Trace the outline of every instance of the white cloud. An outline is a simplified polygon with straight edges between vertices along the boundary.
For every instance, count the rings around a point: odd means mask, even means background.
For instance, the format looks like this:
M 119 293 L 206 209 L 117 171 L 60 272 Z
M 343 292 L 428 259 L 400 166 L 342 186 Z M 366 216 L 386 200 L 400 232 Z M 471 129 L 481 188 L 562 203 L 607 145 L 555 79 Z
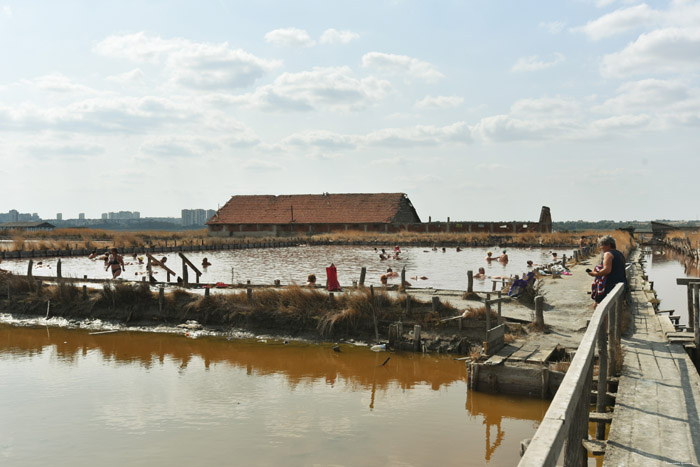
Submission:
M 605 101 L 602 105 L 595 107 L 594 111 L 612 113 L 622 113 L 666 110 L 679 104 L 687 104 L 693 101 L 697 107 L 699 100 L 700 90 L 689 88 L 685 83 L 675 80 L 646 79 L 638 81 L 625 83 L 618 88 L 618 95 Z
M 166 65 L 165 71 L 176 84 L 197 89 L 230 89 L 250 86 L 265 73 L 279 66 L 279 61 L 262 59 L 240 49 L 233 49 L 226 42 L 217 44 L 194 42 L 183 39 L 164 39 L 147 35 L 142 32 L 133 34 L 108 37 L 95 46 L 95 52 L 107 56 L 126 58 L 132 61 L 158 63 L 164 61 Z
M 284 73 L 275 79 L 271 85 L 264 86 L 249 94 L 236 98 L 237 102 L 266 110 L 288 110 L 303 111 L 315 109 L 348 110 L 356 110 L 372 105 L 383 98 L 390 91 L 390 84 L 386 81 L 370 77 L 360 79 L 353 76 L 349 67 L 334 67 L 322 68 L 318 67 L 308 71 L 296 73 Z
M 357 136 L 339 134 L 324 130 L 310 130 L 294 134 L 286 138 L 281 142 L 284 144 L 298 146 L 312 146 L 330 149 L 352 149 L 356 147 L 358 140 Z
M 511 105 L 511 114 L 523 116 L 554 115 L 560 116 L 563 115 L 571 115 L 580 111 L 580 106 L 579 102 L 571 98 L 556 97 L 550 98 L 547 97 L 534 99 L 532 98 L 518 100 Z
M 9 18 L 13 16 L 13 13 L 11 7 L 8 5 L 3 5 L 1 10 L 0 11 L 2 11 L 2 15 Z
M 593 40 L 598 40 L 632 30 L 652 25 L 660 20 L 662 15 L 659 11 L 651 9 L 649 5 L 643 4 L 617 10 L 587 23 L 583 26 L 571 29 L 575 32 L 580 31 L 584 33 Z
M 465 122 L 458 122 L 441 127 L 430 125 L 420 125 L 404 128 L 385 128 L 362 135 L 349 135 L 320 130 L 312 130 L 294 134 L 287 137 L 282 142 L 285 146 L 306 147 L 317 147 L 325 149 L 346 150 L 353 150 L 362 147 L 398 147 L 430 146 L 434 147 L 449 144 L 463 144 L 471 142 L 471 130 Z
M 445 77 L 432 64 L 408 56 L 391 54 L 376 52 L 369 52 L 362 57 L 362 66 L 368 68 L 374 68 L 385 72 L 423 79 L 429 82 L 433 82 Z
M 342 30 L 340 31 L 332 28 L 324 31 L 321 36 L 320 41 L 321 44 L 346 44 L 354 40 L 359 39 L 359 34 L 348 30 Z
M 540 28 L 543 29 L 551 34 L 557 34 L 561 32 L 565 27 L 567 23 L 560 21 L 553 21 L 551 22 L 540 22 L 539 25 Z
M 261 172 L 284 170 L 282 166 L 274 162 L 266 160 L 258 159 L 244 161 L 242 165 L 244 169 Z
M 56 156 L 67 157 L 98 155 L 105 152 L 105 148 L 103 145 L 90 143 L 86 142 L 82 143 L 49 142 L 43 142 L 39 143 L 31 143 L 27 144 L 22 148 L 28 153 L 39 158 Z
M 516 63 L 512 66 L 511 71 L 516 72 L 538 71 L 552 67 L 564 61 L 566 57 L 560 53 L 554 53 L 552 58 L 548 61 L 542 59 L 537 55 L 519 58 Z
M 462 105 L 464 100 L 462 97 L 454 96 L 431 96 L 429 95 L 424 98 L 415 104 L 417 108 L 426 109 L 443 109 L 454 108 L 458 107 Z
M 315 45 L 315 43 L 310 37 L 306 30 L 294 28 L 286 28 L 284 29 L 278 29 L 268 32 L 265 36 L 265 41 L 277 46 L 296 47 L 310 47 Z
M 110 76 L 106 78 L 108 81 L 112 81 L 118 83 L 124 84 L 131 83 L 140 83 L 144 81 L 144 73 L 138 68 L 137 68 L 130 71 L 116 75 Z
M 468 125 L 464 122 L 457 122 L 450 125 L 439 127 L 431 125 L 419 125 L 409 128 L 388 128 L 379 130 L 368 134 L 362 138 L 363 144 L 370 146 L 437 146 L 449 143 L 467 143 L 472 142 L 471 131 Z
M 652 119 L 649 115 L 643 114 L 638 115 L 620 115 L 597 120 L 591 123 L 591 127 L 593 130 L 597 130 L 605 132 L 631 130 L 638 130 L 648 127 Z
M 475 168 L 477 169 L 489 171 L 500 171 L 508 169 L 509 167 L 505 165 L 498 163 L 480 163 L 482 164 L 477 164 Z
M 651 74 L 697 72 L 700 68 L 700 28 L 691 29 L 679 28 L 667 28 L 653 31 L 649 33 L 640 35 L 638 39 L 619 52 L 606 55 L 603 59 L 600 72 L 607 77 L 621 77 L 635 74 L 646 73 Z
M 37 88 L 48 91 L 62 93 L 67 93 L 74 92 L 86 94 L 94 94 L 96 91 L 86 86 L 72 82 L 68 77 L 60 73 L 54 73 L 34 79 L 34 82 Z
M 472 129 L 472 133 L 475 139 L 487 142 L 504 142 L 536 140 L 534 141 L 573 139 L 579 135 L 583 126 L 577 119 L 563 117 L 547 119 L 541 118 L 515 118 L 510 115 L 497 115 L 481 119 Z
M 405 158 L 399 156 L 395 156 L 390 158 L 374 159 L 370 161 L 370 165 L 377 166 L 388 166 L 392 167 L 403 166 L 408 162 Z
M 217 145 L 213 143 L 208 139 L 196 138 L 189 138 L 181 136 L 159 136 L 161 137 L 150 138 L 142 143 L 140 149 L 142 153 L 160 158 L 183 157 L 187 158 L 194 157 L 199 157 L 217 148 Z

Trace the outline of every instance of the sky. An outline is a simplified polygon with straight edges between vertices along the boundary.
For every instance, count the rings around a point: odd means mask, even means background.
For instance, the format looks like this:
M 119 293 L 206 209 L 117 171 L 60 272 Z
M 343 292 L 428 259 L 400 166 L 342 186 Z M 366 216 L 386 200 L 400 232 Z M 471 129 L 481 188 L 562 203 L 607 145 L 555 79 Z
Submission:
M 422 220 L 537 221 L 542 205 L 550 206 L 553 220 L 604 220 L 698 219 L 697 178 L 700 162 L 700 0 L 647 1 L 619 0 L 328 1 L 226 0 L 77 1 L 0 0 L 0 211 L 36 212 L 43 218 L 97 217 L 108 211 L 139 211 L 142 217 L 180 216 L 180 209 L 215 209 L 238 194 L 407 193 Z

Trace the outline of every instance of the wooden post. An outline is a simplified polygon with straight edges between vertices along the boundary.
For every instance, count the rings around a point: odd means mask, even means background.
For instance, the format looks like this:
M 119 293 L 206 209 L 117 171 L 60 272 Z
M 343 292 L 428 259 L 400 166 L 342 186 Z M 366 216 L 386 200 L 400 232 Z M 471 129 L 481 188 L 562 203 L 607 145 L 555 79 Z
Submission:
M 585 375 L 582 375 L 583 380 L 578 382 L 583 386 L 580 399 L 574 403 L 576 403 L 567 437 L 564 459 L 564 465 L 578 466 L 587 465 L 586 461 L 588 455 L 587 450 L 583 447 L 582 440 L 588 438 L 590 397 L 593 365 L 591 361 Z
M 372 303 L 374 303 L 374 289 L 373 285 L 370 285 L 370 295 Z
M 469 270 L 468 272 L 467 270 L 467 291 L 468 293 L 472 293 L 473 291 L 473 271 Z
M 535 310 L 536 314 L 535 319 L 536 326 L 540 327 L 544 327 L 544 323 L 543 308 L 544 296 L 539 295 L 534 298 L 535 306 Z
M 411 296 L 407 294 L 406 297 L 406 306 L 405 311 L 406 309 L 406 315 L 408 315 L 410 314 L 411 304 Z
M 57 261 L 56 270 L 57 275 L 57 279 L 61 279 L 62 277 L 62 267 L 61 260 L 60 257 Z
M 608 336 L 608 353 L 609 357 L 608 364 L 608 375 L 613 376 L 617 376 L 617 343 L 615 334 L 615 330 L 617 326 L 616 322 L 620 318 L 617 312 L 617 306 L 610 308 L 608 319 L 608 324 L 607 328 Z M 623 297 L 618 297 L 617 301 L 621 301 Z
M 87 298 L 87 287 L 88 286 L 84 285 L 82 287 L 82 294 L 83 300 L 86 300 Z M 8 297 L 9 299 L 9 295 L 8 293 Z
M 491 328 L 491 306 L 489 302 L 489 300 L 488 299 L 485 303 L 486 311 L 486 331 L 489 331 Z
M 691 285 L 693 286 L 694 305 L 694 338 L 696 354 L 700 348 L 700 284 L 695 283 Z
M 359 286 L 361 287 L 365 286 L 364 285 L 366 274 L 366 267 L 362 267 L 361 270 L 359 282 Z
M 687 293 L 688 315 L 688 327 L 690 331 L 694 331 L 694 321 L 695 323 L 694 314 L 693 292 L 689 283 L 687 286 Z
M 331 306 L 334 306 L 335 304 L 335 299 L 334 292 L 329 292 L 329 301 Z
M 597 341 L 599 360 L 598 379 L 597 392 L 596 411 L 600 413 L 605 413 L 607 392 L 608 358 L 607 333 L 606 328 L 609 321 L 607 316 L 603 322 L 598 332 Z M 601 440 L 605 439 L 605 434 L 606 422 L 598 422 L 596 429 L 596 439 Z
M 182 272 L 183 285 L 186 286 L 188 285 L 188 273 L 187 264 L 185 258 L 182 258 L 182 266 L 183 274 Z
M 206 288 L 205 289 L 205 298 L 209 297 L 210 295 L 210 288 L 208 287 Z
M 36 281 L 37 293 L 39 295 L 41 295 L 42 291 L 42 285 L 43 285 L 41 280 Z
M 33 265 L 33 261 L 31 258 L 28 263 L 27 277 L 32 278 Z
M 163 311 L 164 303 L 164 288 L 165 287 L 161 286 L 159 288 L 159 310 L 162 314 Z
M 247 299 L 248 303 L 252 302 L 252 288 L 248 288 L 246 289 L 247 295 Z
M 414 341 L 413 343 L 415 352 L 416 351 L 420 351 L 421 349 L 421 326 L 419 325 L 414 325 Z
M 623 317 L 623 298 L 621 297 L 617 301 L 615 305 L 615 312 L 616 316 L 615 325 L 615 343 L 619 343 L 621 338 L 621 334 Z
M 432 296 L 432 311 L 437 313 L 440 302 L 440 298 L 437 296 Z
M 497 312 L 498 318 L 497 325 L 503 324 L 502 323 L 502 302 L 501 304 L 502 292 L 498 290 L 498 297 Z

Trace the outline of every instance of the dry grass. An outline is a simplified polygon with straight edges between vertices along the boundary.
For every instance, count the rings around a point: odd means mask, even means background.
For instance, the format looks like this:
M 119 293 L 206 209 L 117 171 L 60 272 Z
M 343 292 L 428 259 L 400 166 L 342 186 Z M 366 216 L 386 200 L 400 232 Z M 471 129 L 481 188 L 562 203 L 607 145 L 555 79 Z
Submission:
M 567 372 L 570 366 L 571 362 L 569 361 L 562 361 L 554 363 L 550 368 L 554 371 L 563 372 L 563 373 Z
M 3 237 L 13 239 L 12 243 L 3 244 L 3 248 L 14 250 L 21 249 L 45 250 L 86 248 L 115 246 L 120 247 L 194 245 L 207 245 L 238 244 L 252 241 L 266 243 L 282 240 L 276 237 L 236 238 L 208 237 L 206 229 L 190 231 L 142 231 L 130 232 L 93 229 L 63 228 L 50 231 L 29 232 L 17 230 L 3 231 Z M 312 237 L 284 238 L 293 242 L 304 243 L 310 240 L 319 241 L 391 244 L 396 243 L 421 243 L 459 245 L 489 246 L 495 243 L 504 245 L 513 243 L 544 246 L 577 245 L 581 233 L 529 233 L 507 234 L 465 233 L 417 233 L 413 232 L 377 233 L 358 231 L 346 231 L 327 234 L 319 234 Z M 599 236 L 601 232 L 584 232 L 591 237 Z

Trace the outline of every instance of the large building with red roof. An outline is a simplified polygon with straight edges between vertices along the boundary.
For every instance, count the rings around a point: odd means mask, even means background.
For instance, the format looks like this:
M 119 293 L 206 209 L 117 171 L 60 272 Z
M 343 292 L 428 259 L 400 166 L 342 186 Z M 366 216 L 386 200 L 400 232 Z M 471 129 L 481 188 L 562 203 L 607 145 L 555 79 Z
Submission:
M 394 231 L 388 227 L 394 225 L 421 223 L 421 219 L 405 193 L 339 194 L 322 193 L 322 194 L 282 195 L 249 195 L 233 196 L 207 223 L 209 234 L 213 236 L 276 236 L 323 233 L 352 230 L 385 232 Z
M 515 222 L 449 222 L 422 222 L 407 195 L 403 193 L 366 193 L 338 194 L 325 193 L 321 194 L 281 195 L 244 195 L 234 196 L 210 218 L 207 224 L 209 236 L 284 236 L 307 235 L 345 231 L 379 232 L 390 233 L 403 231 L 418 232 L 473 232 L 494 233 L 551 232 L 551 218 L 548 207 L 543 207 L 539 223 Z

